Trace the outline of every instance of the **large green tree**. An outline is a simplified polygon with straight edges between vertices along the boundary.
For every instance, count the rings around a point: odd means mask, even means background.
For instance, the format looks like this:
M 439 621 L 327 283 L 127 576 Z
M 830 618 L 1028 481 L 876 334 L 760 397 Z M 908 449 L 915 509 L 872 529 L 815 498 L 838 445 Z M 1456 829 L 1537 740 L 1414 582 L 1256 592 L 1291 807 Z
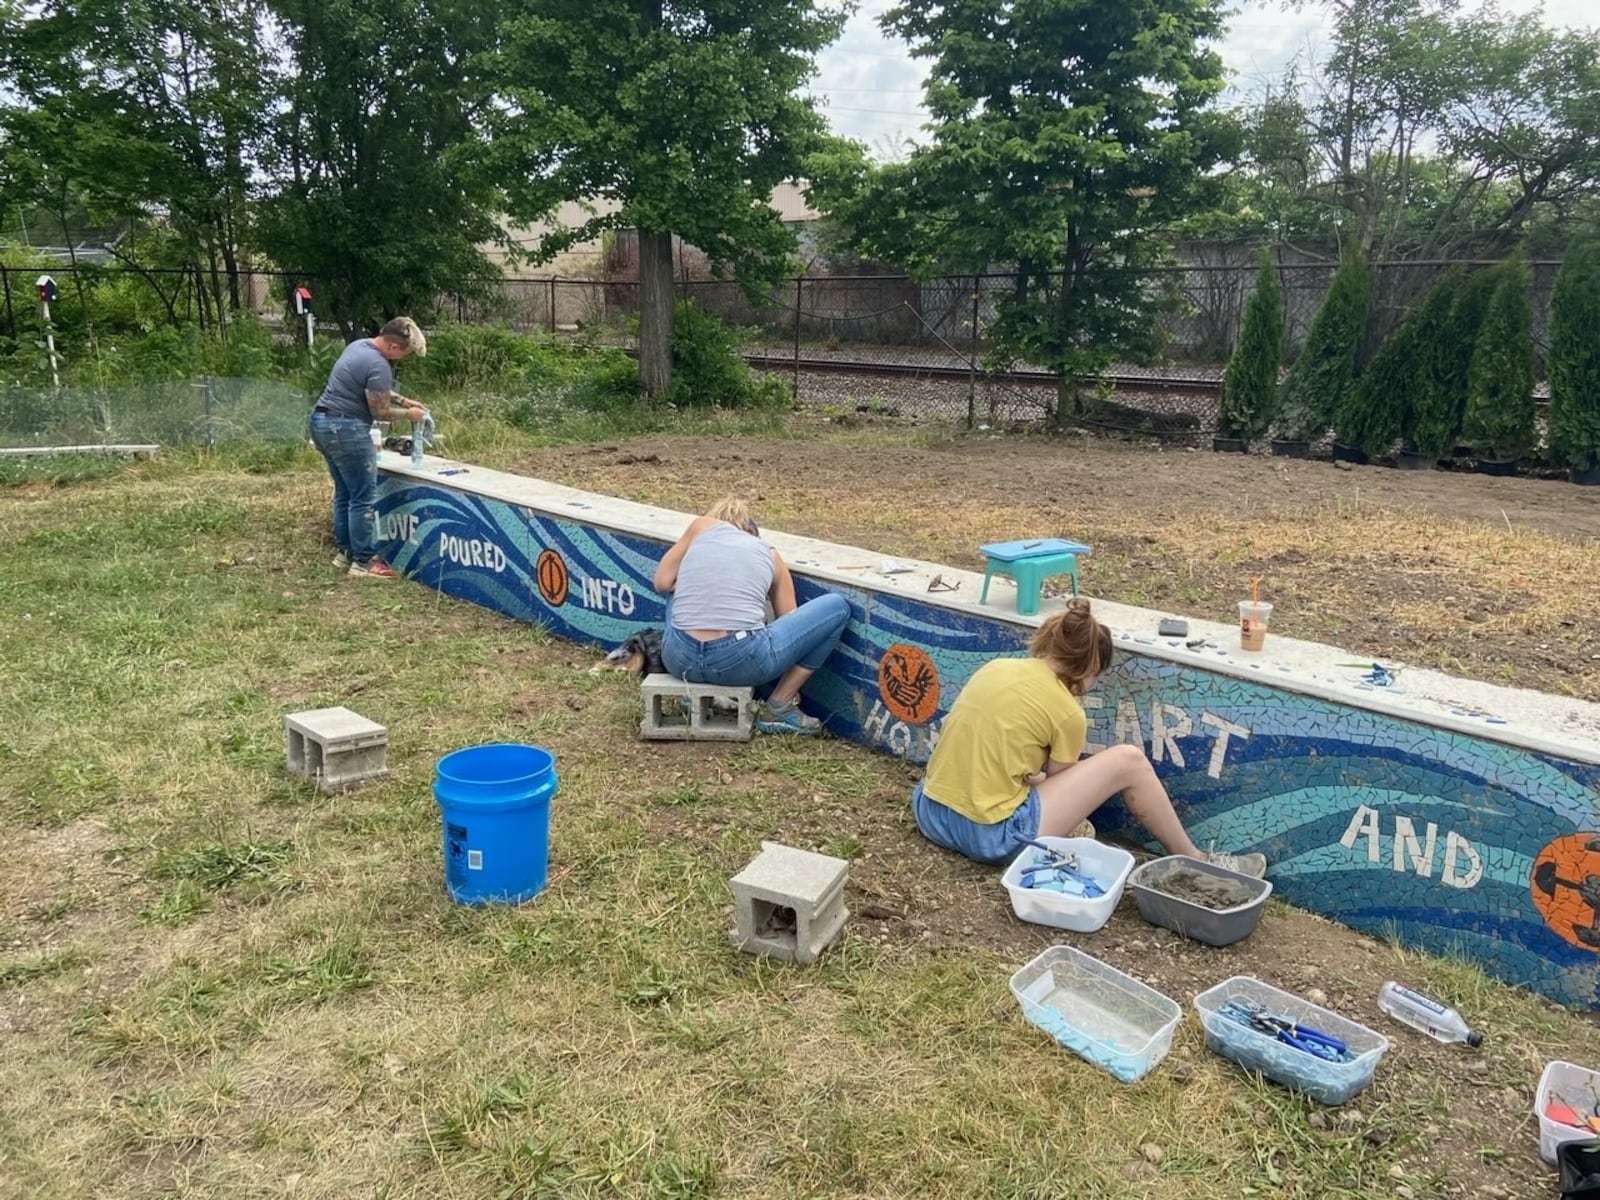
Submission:
M 1212 107 L 1224 84 L 1221 61 L 1208 43 L 1222 31 L 1222 0 L 909 0 L 884 16 L 885 28 L 909 40 L 914 55 L 928 61 L 929 142 L 899 162 L 855 178 L 822 179 L 815 195 L 856 230 L 862 251 L 920 273 L 1010 271 L 1014 279 L 988 331 L 997 358 L 1034 361 L 1058 374 L 1057 419 L 1081 412 L 1088 402 L 1078 384 L 1120 358 L 1148 356 L 1155 348 L 1154 317 L 1165 297 L 1146 270 L 1164 261 L 1173 222 L 1208 203 L 1213 170 L 1237 145 L 1236 126 Z
M 548 256 L 608 229 L 631 228 L 639 235 L 640 378 L 648 395 L 661 397 L 670 389 L 673 318 L 672 249 L 675 236 L 705 251 L 716 271 L 752 287 L 779 279 L 787 269 L 795 241 L 768 202 L 775 184 L 800 176 L 802 162 L 823 142 L 824 122 L 800 89 L 814 72 L 813 54 L 834 41 L 842 27 L 845 9 L 808 0 L 755 0 L 670 3 L 665 0 L 508 0 L 498 48 L 489 60 L 498 101 L 485 113 L 492 138 L 483 163 L 505 193 L 509 215 L 531 221 L 547 217 L 563 200 L 614 200 L 617 209 L 542 238 L 536 256 Z
M 10 85 L 9 103 L 0 108 L 0 137 L 9 155 L 26 161 L 17 174 L 39 186 L 38 196 L 57 209 L 81 202 L 91 215 L 109 219 L 160 219 L 177 239 L 192 264 L 209 277 L 217 316 L 240 305 L 238 249 L 244 240 L 252 153 L 267 106 L 259 0 L 46 0 L 38 4 L 0 5 L 0 66 Z
M 280 99 L 262 160 L 268 174 L 258 227 L 261 245 L 282 267 L 310 275 L 320 284 L 319 309 L 337 319 L 348 337 L 402 311 L 426 314 L 442 296 L 484 290 L 495 275 L 481 248 L 498 236 L 496 189 L 461 165 L 480 141 L 488 94 L 478 57 L 491 47 L 497 6 L 468 0 L 436 0 L 424 6 L 403 0 L 268 0 L 283 55 L 276 86 Z
M 1531 233 L 1555 253 L 1593 211 L 1600 180 L 1600 33 L 1554 28 L 1539 14 L 1508 16 L 1490 5 L 1466 12 L 1457 0 L 1323 0 L 1331 19 L 1329 53 L 1273 82 L 1239 111 L 1248 149 L 1241 169 L 1226 182 L 1227 202 L 1197 224 L 1197 232 L 1243 237 L 1276 236 L 1300 244 L 1327 246 L 1335 229 L 1375 258 L 1498 257 Z

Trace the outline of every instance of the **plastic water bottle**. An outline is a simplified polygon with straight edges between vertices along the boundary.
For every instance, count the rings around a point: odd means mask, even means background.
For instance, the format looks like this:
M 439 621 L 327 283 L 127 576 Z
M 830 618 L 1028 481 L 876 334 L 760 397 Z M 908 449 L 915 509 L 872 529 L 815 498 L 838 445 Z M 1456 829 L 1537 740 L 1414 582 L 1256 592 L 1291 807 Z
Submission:
M 411 466 L 416 467 L 421 467 L 424 459 L 424 446 L 423 423 L 414 421 L 411 424 L 412 433 L 411 440 Z
M 1377 1002 L 1380 1009 L 1395 1020 L 1412 1027 L 1443 1043 L 1463 1043 L 1474 1048 L 1482 1043 L 1482 1035 L 1472 1030 L 1457 1011 L 1394 981 L 1388 981 L 1381 986 Z
M 383 435 L 382 431 L 376 423 L 369 425 L 369 435 L 375 450 L 382 450 Z

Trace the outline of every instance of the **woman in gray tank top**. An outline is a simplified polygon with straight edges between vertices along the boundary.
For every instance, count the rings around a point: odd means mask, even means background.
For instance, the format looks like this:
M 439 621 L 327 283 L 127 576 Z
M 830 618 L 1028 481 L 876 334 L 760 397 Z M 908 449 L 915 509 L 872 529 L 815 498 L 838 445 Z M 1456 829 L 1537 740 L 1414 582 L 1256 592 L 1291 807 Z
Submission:
M 672 674 L 692 683 L 773 688 L 756 712 L 756 728 L 765 733 L 816 734 L 822 723 L 799 710 L 799 690 L 837 645 L 851 614 L 845 598 L 829 592 L 797 605 L 794 581 L 780 554 L 762 539 L 745 500 L 727 496 L 694 521 L 660 561 L 654 577 L 655 590 L 669 597 L 662 650 L 663 663 Z M 777 619 L 766 624 L 768 604 Z

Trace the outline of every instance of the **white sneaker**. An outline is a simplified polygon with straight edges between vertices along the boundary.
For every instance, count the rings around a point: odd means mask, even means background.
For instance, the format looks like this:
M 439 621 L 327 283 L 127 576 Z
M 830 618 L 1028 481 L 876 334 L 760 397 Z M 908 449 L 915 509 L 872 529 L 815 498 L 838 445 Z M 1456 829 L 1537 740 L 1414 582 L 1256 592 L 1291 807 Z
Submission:
M 1232 854 L 1207 850 L 1204 854 L 1205 861 L 1222 868 L 1257 879 L 1264 878 L 1267 862 L 1264 854 L 1257 852 L 1241 854 Z
M 345 551 L 338 551 L 331 562 L 336 568 L 342 571 L 347 570 L 352 563 L 350 556 Z

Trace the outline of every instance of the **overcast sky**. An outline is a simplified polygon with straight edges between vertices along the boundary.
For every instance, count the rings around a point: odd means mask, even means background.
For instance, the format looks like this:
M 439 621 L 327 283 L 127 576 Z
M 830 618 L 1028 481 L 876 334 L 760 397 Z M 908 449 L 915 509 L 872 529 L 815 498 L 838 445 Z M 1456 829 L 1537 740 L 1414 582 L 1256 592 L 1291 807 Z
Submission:
M 875 157 L 883 157 L 906 138 L 918 139 L 925 114 L 920 104 L 923 64 L 908 57 L 903 42 L 886 37 L 878 28 L 878 18 L 893 5 L 893 0 L 863 0 L 837 43 L 818 57 L 819 72 L 812 85 L 835 132 L 866 142 Z M 1324 10 L 1313 4 L 1298 12 L 1288 11 L 1280 4 L 1241 0 L 1220 49 L 1236 89 L 1248 92 L 1272 77 L 1296 54 L 1320 54 L 1325 38 Z M 1599 22 L 1594 0 L 1499 0 L 1502 12 L 1523 13 L 1542 8 L 1548 23 L 1578 27 Z

